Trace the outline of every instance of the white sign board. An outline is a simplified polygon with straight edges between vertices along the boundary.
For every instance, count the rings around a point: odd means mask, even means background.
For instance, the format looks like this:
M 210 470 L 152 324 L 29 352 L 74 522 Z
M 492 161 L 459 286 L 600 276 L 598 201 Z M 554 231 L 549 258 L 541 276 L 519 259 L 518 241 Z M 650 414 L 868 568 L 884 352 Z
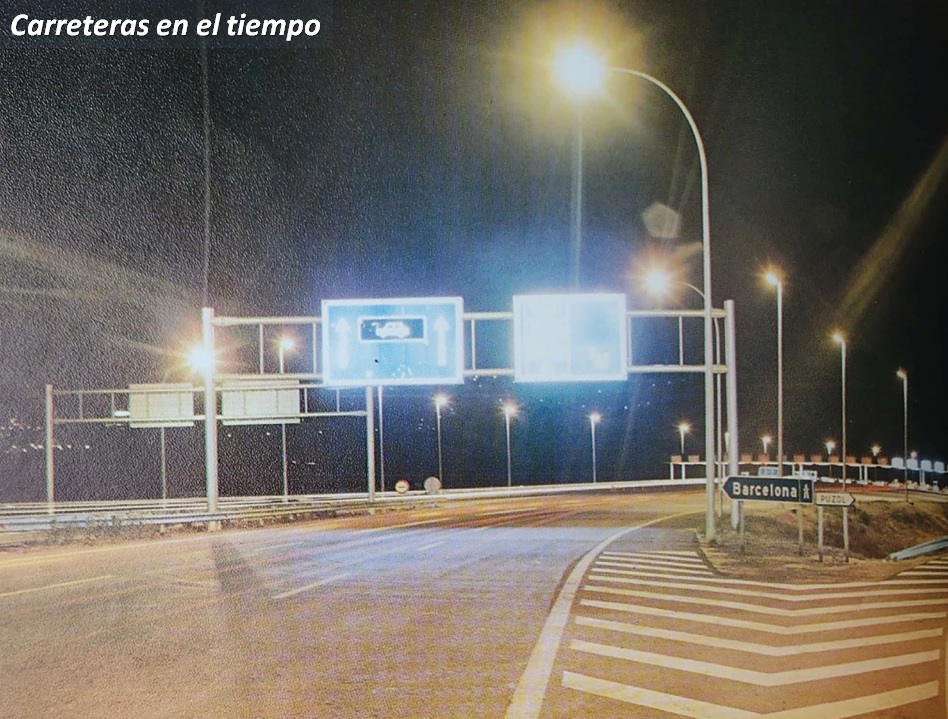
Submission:
M 135 428 L 184 427 L 194 425 L 193 386 L 188 383 L 174 383 L 170 384 L 129 384 L 129 401 L 128 408 L 129 426 Z
M 590 294 L 517 295 L 513 298 L 514 359 L 514 380 L 522 382 L 626 381 L 628 369 L 626 299 L 624 294 L 595 293 Z
M 221 412 L 223 425 L 274 424 L 300 423 L 300 390 L 295 385 L 299 382 L 278 378 L 255 378 L 246 380 L 229 380 L 223 385 L 221 393 Z

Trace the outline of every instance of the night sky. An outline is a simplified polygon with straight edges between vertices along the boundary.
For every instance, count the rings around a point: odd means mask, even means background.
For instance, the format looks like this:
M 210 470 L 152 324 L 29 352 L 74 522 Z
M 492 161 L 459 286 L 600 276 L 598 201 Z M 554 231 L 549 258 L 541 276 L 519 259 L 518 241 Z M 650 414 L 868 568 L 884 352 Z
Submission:
M 838 327 L 848 335 L 849 454 L 864 456 L 877 441 L 889 457 L 902 454 L 902 366 L 909 375 L 909 446 L 925 459 L 947 460 L 944 254 L 937 251 L 948 235 L 948 6 L 939 0 L 675 0 L 597 3 L 335 1 L 328 47 L 317 49 L 212 49 L 207 52 L 210 124 L 211 224 L 207 299 L 218 315 L 317 315 L 322 299 L 462 295 L 466 310 L 510 311 L 512 294 L 566 290 L 569 284 L 571 163 L 576 109 L 551 80 L 548 62 L 557 47 L 579 37 L 601 45 L 613 65 L 642 70 L 662 79 L 684 99 L 702 132 L 709 159 L 713 302 L 736 301 L 741 449 L 758 453 L 762 433 L 776 433 L 776 301 L 760 274 L 772 264 L 784 272 L 785 447 L 787 454 L 812 454 L 840 433 L 840 356 L 829 334 Z M 45 383 L 64 389 L 123 387 L 131 382 L 188 381 L 180 353 L 198 339 L 205 292 L 203 55 L 197 47 L 0 46 L 0 417 L 41 424 Z M 702 451 L 702 378 L 654 374 L 615 384 L 525 386 L 490 377 L 447 389 L 453 399 L 444 416 L 445 485 L 500 483 L 505 477 L 502 398 L 521 404 L 513 430 L 516 483 L 589 480 L 589 411 L 605 415 L 598 431 L 601 480 L 664 476 L 668 454 L 678 453 L 677 421 L 691 420 L 688 454 Z M 657 307 L 638 282 L 644 263 L 664 257 L 686 281 L 700 286 L 700 186 L 694 142 L 679 110 L 653 86 L 613 73 L 604 94 L 584 108 L 584 218 L 580 289 L 626 292 L 630 309 Z M 145 430 L 64 429 L 92 459 L 65 460 L 65 498 L 154 495 L 155 438 Z M 359 420 L 290 428 L 291 477 L 295 491 L 355 490 L 365 483 Z M 436 471 L 433 393 L 426 387 L 385 390 L 386 477 L 419 480 Z M 239 429 L 221 445 L 223 493 L 278 492 L 277 427 Z M 41 498 L 42 451 L 3 455 L 0 499 Z M 200 431 L 175 430 L 174 494 L 200 493 Z M 680 238 L 650 237 L 641 214 L 656 201 L 681 212 Z M 635 351 L 663 362 L 674 357 L 674 330 L 638 337 Z M 43 13 L 3 2 L 4 37 L 14 12 Z M 665 304 L 699 308 L 698 296 L 685 293 Z M 700 321 L 686 349 L 700 362 Z M 6 428 L 3 442 L 23 444 L 23 433 Z M 291 372 L 304 370 L 300 357 L 289 357 Z

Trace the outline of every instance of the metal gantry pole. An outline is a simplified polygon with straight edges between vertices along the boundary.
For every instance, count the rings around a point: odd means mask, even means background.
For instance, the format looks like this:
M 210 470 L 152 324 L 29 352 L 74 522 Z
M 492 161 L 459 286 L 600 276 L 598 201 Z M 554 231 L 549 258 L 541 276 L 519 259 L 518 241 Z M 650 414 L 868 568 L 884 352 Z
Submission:
M 202 310 L 202 326 L 203 344 L 208 364 L 204 374 L 205 451 L 206 496 L 208 512 L 213 513 L 218 511 L 218 454 L 217 401 L 215 389 L 215 373 L 216 369 L 215 352 L 215 339 L 213 323 L 215 309 L 205 306 Z
M 366 386 L 365 391 L 366 423 L 366 443 L 367 483 L 368 497 L 370 502 L 374 502 L 375 498 L 375 411 L 373 391 L 372 386 Z
M 582 108 L 578 106 L 576 118 L 576 132 L 574 141 L 572 202 L 572 239 L 570 273 L 570 287 L 576 289 L 579 285 L 582 235 L 582 205 L 583 183 L 583 125 Z
M 727 405 L 729 472 L 732 476 L 739 476 L 739 449 L 736 366 L 736 351 L 735 306 L 733 300 L 725 300 L 724 307 L 726 313 L 725 326 L 725 354 L 727 361 Z M 737 531 L 741 504 L 738 500 L 731 500 L 731 528 Z
M 50 515 L 54 513 L 54 450 L 54 398 L 52 385 L 48 384 L 45 387 L 45 447 L 47 511 Z
M 512 485 L 512 473 L 511 450 L 510 427 L 510 413 L 505 411 L 506 450 L 507 468 L 507 485 L 509 489 Z
M 597 484 L 597 468 L 596 445 L 596 426 L 597 422 L 591 418 L 590 424 L 591 428 L 592 462 L 592 482 Z
M 442 445 L 441 414 L 441 403 L 436 400 L 436 424 L 437 438 L 438 460 L 438 480 L 443 484 L 443 468 Z
M 777 412 L 777 450 L 778 472 L 781 477 L 784 472 L 784 443 L 783 420 L 783 302 L 783 282 L 778 280 L 777 285 L 777 362 L 778 366 L 777 389 L 778 393 Z
M 161 475 L 162 499 L 164 503 L 168 497 L 167 480 L 167 464 L 166 441 L 166 429 L 163 425 L 160 429 L 160 446 Z
M 379 434 L 379 485 L 380 491 L 384 493 L 385 487 L 385 463 L 384 440 L 384 419 L 383 396 L 383 386 L 378 386 L 378 410 L 379 414 L 378 418 Z

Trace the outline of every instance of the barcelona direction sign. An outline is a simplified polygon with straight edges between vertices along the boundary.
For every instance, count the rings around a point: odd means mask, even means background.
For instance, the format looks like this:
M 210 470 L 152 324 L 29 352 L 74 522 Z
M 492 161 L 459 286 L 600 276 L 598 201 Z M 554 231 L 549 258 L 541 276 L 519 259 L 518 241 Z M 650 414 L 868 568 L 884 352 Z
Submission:
M 327 300 L 322 301 L 322 362 L 324 383 L 328 386 L 344 386 L 450 384 L 463 384 L 464 357 L 463 338 L 463 306 L 461 297 Z
M 784 477 L 757 477 L 739 476 L 728 478 L 724 485 L 724 491 L 731 499 L 745 501 L 768 501 L 801 504 L 812 504 L 814 500 L 813 482 L 809 479 Z
M 838 493 L 824 492 L 819 492 L 815 494 L 815 502 L 817 506 L 830 506 L 847 507 L 852 506 L 855 502 L 855 498 L 852 494 L 843 492 Z

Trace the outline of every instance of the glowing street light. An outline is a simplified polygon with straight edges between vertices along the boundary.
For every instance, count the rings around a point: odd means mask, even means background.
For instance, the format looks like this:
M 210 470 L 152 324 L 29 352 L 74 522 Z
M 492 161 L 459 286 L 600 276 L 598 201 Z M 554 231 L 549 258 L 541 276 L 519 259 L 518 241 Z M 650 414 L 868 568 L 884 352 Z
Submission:
M 690 432 L 691 428 L 690 424 L 686 422 L 682 422 L 677 425 L 677 430 L 679 434 L 680 438 L 680 448 L 681 454 L 684 461 L 685 453 L 685 435 Z
M 825 441 L 824 445 L 826 449 L 828 460 L 835 450 L 837 445 L 835 441 L 831 439 Z
M 188 355 L 188 363 L 193 372 L 202 375 L 206 375 L 213 372 L 216 362 L 213 352 L 209 351 L 204 345 L 196 345 L 189 350 Z
M 441 409 L 448 404 L 448 396 L 442 393 L 440 393 L 434 397 L 434 402 L 436 410 L 437 443 L 438 457 L 438 479 L 443 484 L 442 444 L 441 421 Z
M 581 83 L 587 88 L 587 96 L 601 83 L 606 72 L 615 72 L 644 80 L 658 88 L 673 101 L 685 118 L 694 137 L 700 164 L 703 268 L 704 374 L 705 409 L 706 486 L 705 539 L 712 542 L 715 537 L 714 509 L 715 456 L 714 435 L 714 373 L 712 347 L 713 343 L 709 191 L 707 158 L 702 138 L 692 114 L 678 95 L 664 83 L 649 74 L 631 69 L 606 66 L 604 56 L 580 44 L 569 48 L 563 48 L 553 68 L 558 71 L 560 82 L 576 94 Z M 577 142 L 574 202 L 577 210 L 573 230 L 580 225 L 581 191 L 581 143 Z M 578 241 L 573 250 L 578 252 Z
M 777 302 L 777 458 L 780 476 L 783 476 L 783 461 L 784 457 L 783 436 L 783 327 L 782 307 L 783 287 L 782 279 L 775 270 L 769 270 L 764 277 L 766 283 L 776 288 Z
M 869 448 L 873 458 L 873 464 L 878 465 L 878 458 L 881 452 L 881 446 L 878 444 L 874 444 Z M 878 476 L 878 467 L 876 466 L 873 473 L 874 479 Z
M 763 435 L 761 438 L 763 449 L 763 453 L 768 456 L 768 448 L 772 441 L 772 437 L 769 435 Z
M 598 412 L 593 412 L 589 414 L 589 419 L 591 431 L 592 461 L 592 482 L 597 483 L 596 441 L 596 426 L 602 419 L 602 415 Z
M 516 405 L 508 402 L 503 405 L 502 408 L 505 420 L 506 440 L 507 477 L 507 484 L 508 488 L 512 486 L 512 471 L 511 454 L 510 423 L 511 417 L 516 416 L 518 411 Z
M 279 373 L 283 374 L 285 370 L 284 364 L 285 352 L 293 350 L 295 347 L 295 340 L 290 336 L 284 336 L 279 339 L 278 343 Z

